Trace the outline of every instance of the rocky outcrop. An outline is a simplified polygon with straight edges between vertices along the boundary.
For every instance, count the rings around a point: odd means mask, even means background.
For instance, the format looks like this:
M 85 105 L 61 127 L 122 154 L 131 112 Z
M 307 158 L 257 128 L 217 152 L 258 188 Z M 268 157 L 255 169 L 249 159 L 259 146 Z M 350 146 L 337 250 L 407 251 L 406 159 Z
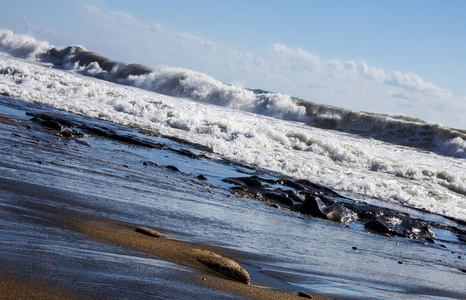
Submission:
M 372 233 L 390 237 L 395 236 L 407 238 L 424 240 L 434 242 L 435 234 L 430 228 L 439 228 L 450 231 L 464 239 L 464 232 L 456 227 L 446 226 L 433 222 L 411 217 L 409 214 L 365 203 L 342 196 L 330 189 L 306 180 L 280 179 L 275 180 L 262 178 L 258 176 L 247 176 L 249 177 L 226 178 L 222 181 L 234 185 L 230 188 L 234 193 L 257 200 L 262 201 L 272 206 L 285 208 L 307 216 L 331 221 L 343 225 L 347 225 L 356 222 L 364 224 L 365 230 Z

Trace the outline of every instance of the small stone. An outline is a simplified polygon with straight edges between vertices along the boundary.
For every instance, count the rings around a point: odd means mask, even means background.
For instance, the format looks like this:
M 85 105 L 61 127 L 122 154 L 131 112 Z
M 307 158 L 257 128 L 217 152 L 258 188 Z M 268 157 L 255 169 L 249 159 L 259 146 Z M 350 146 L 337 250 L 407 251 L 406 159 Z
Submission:
M 168 169 L 174 171 L 179 172 L 179 169 L 177 167 L 170 165 L 165 167 Z
M 250 284 L 250 277 L 249 273 L 236 262 L 228 258 L 223 257 L 215 253 L 205 250 L 195 249 L 194 252 L 197 257 L 197 261 L 209 268 L 221 274 L 230 278 L 246 284 Z
M 298 296 L 301 297 L 312 299 L 313 297 L 312 295 L 306 292 L 298 292 Z
M 150 161 L 145 161 L 144 160 L 143 165 L 148 166 L 157 167 L 159 166 L 155 163 Z
M 201 174 L 196 177 L 198 180 L 207 180 L 207 178 L 203 175 Z
M 398 261 L 398 264 L 403 264 L 403 262 L 402 261 Z
M 140 233 L 153 237 L 160 237 L 161 235 L 161 233 L 152 229 L 146 227 L 140 226 L 141 227 L 137 227 L 135 231 L 139 233 Z
M 425 240 L 431 243 L 435 243 L 435 240 L 433 238 L 429 237 L 428 236 Z
M 355 247 L 352 247 L 353 250 L 357 250 L 359 248 Z

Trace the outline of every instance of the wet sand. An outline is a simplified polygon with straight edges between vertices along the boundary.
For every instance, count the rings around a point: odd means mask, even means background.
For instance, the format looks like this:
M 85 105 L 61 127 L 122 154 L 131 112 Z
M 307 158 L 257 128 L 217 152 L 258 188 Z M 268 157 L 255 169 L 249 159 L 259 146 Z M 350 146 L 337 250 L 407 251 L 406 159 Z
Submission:
M 53 182 L 49 187 L 31 182 L 26 178 L 12 179 L 9 175 L 0 177 L 0 188 L 9 201 L 0 207 L 0 212 L 7 217 L 8 222 L 14 222 L 18 235 L 17 239 L 21 241 L 21 234 L 32 236 L 31 240 L 24 239 L 25 248 L 18 248 L 16 254 L 18 258 L 10 261 L 7 257 L 0 259 L 0 299 L 83 299 L 109 297 L 106 290 L 93 287 L 86 288 L 86 282 L 77 283 L 70 279 L 63 279 L 56 275 L 41 274 L 44 268 L 35 264 L 35 259 L 26 248 L 30 247 L 41 248 L 41 243 L 56 243 L 52 241 L 42 240 L 38 243 L 32 241 L 35 234 L 31 230 L 53 230 L 55 237 L 65 239 L 74 231 L 80 239 L 68 238 L 70 244 L 78 246 L 87 240 L 115 246 L 148 256 L 176 264 L 190 271 L 172 269 L 164 275 L 163 280 L 170 281 L 171 277 L 186 283 L 186 289 L 195 286 L 205 286 L 211 294 L 222 298 L 226 293 L 234 298 L 243 297 L 254 299 L 302 299 L 312 294 L 287 293 L 250 285 L 236 281 L 212 270 L 199 262 L 199 253 L 214 253 L 238 261 L 249 257 L 248 253 L 166 237 L 164 229 L 154 228 L 163 234 L 160 238 L 151 237 L 136 231 L 141 224 L 131 223 L 83 212 L 87 210 L 99 211 L 99 208 L 80 201 L 82 194 L 73 192 L 73 187 L 69 186 L 69 191 L 65 192 L 54 188 Z M 101 159 L 88 156 L 89 152 L 81 153 L 78 145 L 69 146 L 67 141 L 58 138 L 53 134 L 22 120 L 3 115 L 0 116 L 2 152 L 17 150 L 20 158 L 14 162 L 2 161 L 1 166 L 4 174 L 31 168 L 37 176 L 42 176 L 41 167 L 47 162 L 40 160 L 32 162 L 27 161 L 28 153 L 41 153 L 46 155 L 45 159 L 54 160 L 70 148 L 74 148 L 75 152 L 67 155 L 84 156 L 86 160 Z M 70 268 L 83 273 L 87 272 L 81 261 L 74 261 L 71 256 Z M 331 298 L 313 293 L 313 299 L 329 299 Z M 54 262 L 50 261 L 50 274 L 54 274 Z M 97 265 L 93 265 L 92 270 L 101 268 Z M 205 297 L 204 292 L 200 292 L 199 297 Z M 91 172 L 102 172 L 97 168 Z M 270 283 L 278 289 L 277 283 Z M 112 176 L 125 176 L 120 173 Z M 184 298 L 183 290 L 179 297 Z M 138 287 L 134 287 L 136 296 Z M 14 235 L 16 232 L 6 232 Z M 76 167 L 70 166 L 70 170 Z
M 82 299 L 65 290 L 42 281 L 30 280 L 15 276 L 3 273 L 0 273 L 0 299 L 38 299 L 77 300 Z
M 253 173 L 253 168 L 234 165 L 220 165 L 212 160 L 196 158 L 197 149 L 191 145 L 157 145 L 164 139 L 150 139 L 148 147 L 127 145 L 129 140 L 145 143 L 144 135 L 109 124 L 102 124 L 118 132 L 126 143 L 123 148 L 121 140 L 102 137 L 78 138 L 70 137 L 32 121 L 25 111 L 60 114 L 28 104 L 24 110 L 0 106 L 0 220 L 0 291 L 8 290 L 7 299 L 31 298 L 44 299 L 116 299 L 161 298 L 208 299 L 305 299 L 306 294 L 297 295 L 299 291 L 310 293 L 317 299 L 327 298 L 314 292 L 349 299 L 361 299 L 435 296 L 439 297 L 464 298 L 464 292 L 457 284 L 464 276 L 464 244 L 445 241 L 439 244 L 403 239 L 392 239 L 371 234 L 358 227 L 350 228 L 276 208 L 268 204 L 232 194 L 222 183 L 222 178 Z M 199 253 L 214 253 L 235 261 L 249 271 L 251 285 L 232 280 L 200 263 Z M 141 226 L 152 228 L 162 234 L 158 239 L 135 231 Z M 208 181 L 197 178 L 199 173 L 212 168 Z
M 89 238 L 107 243 L 111 243 L 153 255 L 159 258 L 196 270 L 196 276 L 185 278 L 192 284 L 206 285 L 216 290 L 224 291 L 231 294 L 253 299 L 303 299 L 304 295 L 296 293 L 287 293 L 253 286 L 233 280 L 206 267 L 197 260 L 200 251 L 219 254 L 225 257 L 235 257 L 235 251 L 207 245 L 165 238 L 163 236 L 159 238 L 149 236 L 136 231 L 139 225 L 68 210 L 58 209 L 51 206 L 39 205 L 35 207 L 44 214 L 36 213 L 35 217 L 46 219 L 57 227 L 71 229 L 84 234 Z M 23 298 L 46 299 L 85 299 L 86 295 L 75 295 L 63 288 L 44 282 L 31 280 L 0 273 L 0 291 L 4 291 L 5 299 L 19 299 Z M 316 294 L 304 293 L 316 299 L 332 299 L 332 298 Z M 13 266 L 2 265 L 3 273 Z M 240 254 L 236 252 L 236 256 L 247 255 L 247 253 Z M 105 292 L 99 292 L 105 297 Z M 23 190 L 19 194 L 27 192 Z

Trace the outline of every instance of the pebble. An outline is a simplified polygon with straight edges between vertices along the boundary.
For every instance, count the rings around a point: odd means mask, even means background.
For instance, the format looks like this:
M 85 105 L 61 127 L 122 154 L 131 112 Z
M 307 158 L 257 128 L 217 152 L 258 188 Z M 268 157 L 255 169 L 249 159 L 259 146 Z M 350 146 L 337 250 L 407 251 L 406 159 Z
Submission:
M 298 292 L 298 296 L 301 297 L 312 299 L 313 297 L 313 296 L 305 292 Z
M 208 251 L 196 249 L 194 251 L 197 257 L 197 261 L 209 268 L 232 279 L 242 282 L 246 284 L 250 284 L 250 277 L 249 273 L 236 262 L 228 258 L 223 257 L 215 253 Z
M 204 175 L 200 174 L 202 175 L 198 175 L 197 178 L 199 180 L 207 180 L 207 179 Z
M 140 226 L 141 227 L 137 227 L 135 231 L 139 233 L 141 233 L 149 236 L 156 237 L 160 237 L 161 235 L 161 233 L 152 229 L 146 227 Z

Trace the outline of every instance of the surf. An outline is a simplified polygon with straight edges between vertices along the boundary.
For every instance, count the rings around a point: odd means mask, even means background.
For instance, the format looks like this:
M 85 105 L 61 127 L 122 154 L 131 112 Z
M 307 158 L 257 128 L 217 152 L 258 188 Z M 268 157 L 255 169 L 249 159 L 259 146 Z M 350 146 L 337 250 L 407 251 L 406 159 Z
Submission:
M 56 67 L 77 72 L 81 74 L 170 96 L 190 99 L 198 102 L 211 104 L 285 120 L 300 122 L 310 126 L 350 133 L 394 144 L 418 148 L 439 154 L 462 158 L 466 158 L 466 132 L 446 127 L 439 124 L 432 124 L 415 117 L 361 112 L 312 102 L 279 93 L 269 92 L 259 89 L 249 89 L 241 86 L 223 83 L 205 74 L 182 68 L 173 68 L 155 69 L 139 64 L 119 62 L 95 52 L 89 51 L 82 46 L 73 46 L 57 47 L 24 35 L 16 35 L 9 31 L 0 31 L 0 50 L 13 56 L 51 63 Z

